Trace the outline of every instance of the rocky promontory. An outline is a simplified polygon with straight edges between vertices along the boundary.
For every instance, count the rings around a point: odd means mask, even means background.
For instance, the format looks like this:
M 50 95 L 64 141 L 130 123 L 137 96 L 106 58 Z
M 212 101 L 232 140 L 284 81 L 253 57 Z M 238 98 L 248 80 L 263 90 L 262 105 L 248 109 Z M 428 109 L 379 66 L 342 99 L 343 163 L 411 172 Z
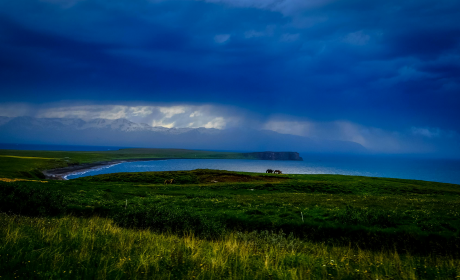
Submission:
M 248 158 L 253 158 L 261 160 L 286 160 L 303 161 L 302 157 L 299 156 L 299 153 L 295 152 L 275 152 L 267 151 L 265 152 L 264 152 L 243 153 L 244 156 Z

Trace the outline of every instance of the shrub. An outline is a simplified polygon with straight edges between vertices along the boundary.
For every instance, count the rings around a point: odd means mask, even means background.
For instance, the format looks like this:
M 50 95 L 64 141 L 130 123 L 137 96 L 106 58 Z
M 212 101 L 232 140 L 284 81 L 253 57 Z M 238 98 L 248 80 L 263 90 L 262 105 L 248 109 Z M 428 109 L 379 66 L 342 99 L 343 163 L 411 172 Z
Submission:
M 47 189 L 45 185 L 40 188 L 35 188 L 24 185 L 21 183 L 10 183 L 0 182 L 0 211 L 4 212 L 30 216 L 54 216 L 64 214 L 65 210 L 65 198 L 60 191 L 58 191 Z
M 159 231 L 163 231 L 180 232 L 184 233 L 193 231 L 196 235 L 207 238 L 214 238 L 219 236 L 224 233 L 224 227 L 218 220 L 203 214 L 193 213 L 189 210 L 185 208 L 162 206 L 155 205 L 147 207 L 143 206 L 135 207 L 128 207 L 127 209 L 119 210 L 113 217 L 114 222 L 123 227 L 136 228 L 146 228 Z
M 354 225 L 373 226 L 377 226 L 383 228 L 393 227 L 397 226 L 398 222 L 403 218 L 402 214 L 395 211 L 391 211 L 378 209 L 361 208 L 357 208 L 347 205 L 345 209 L 336 213 L 332 219 L 343 224 Z

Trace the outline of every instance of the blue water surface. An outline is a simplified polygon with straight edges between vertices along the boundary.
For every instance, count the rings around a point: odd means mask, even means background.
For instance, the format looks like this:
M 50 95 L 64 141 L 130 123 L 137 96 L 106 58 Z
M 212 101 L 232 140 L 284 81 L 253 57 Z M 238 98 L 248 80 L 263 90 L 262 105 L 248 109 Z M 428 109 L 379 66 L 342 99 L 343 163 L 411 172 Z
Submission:
M 121 163 L 111 166 L 107 166 L 77 174 L 67 176 L 68 179 L 101 174 L 124 172 L 169 171 L 204 169 L 213 169 L 233 171 L 256 172 L 265 172 L 268 168 L 281 170 L 285 174 L 334 174 L 411 179 L 460 184 L 460 160 L 412 158 L 393 156 L 384 156 L 334 155 L 314 155 L 302 154 L 304 161 L 281 161 L 259 160 L 238 160 L 216 159 L 178 159 L 149 161 L 127 162 Z
M 268 168 L 281 170 L 286 174 L 335 174 L 410 179 L 460 184 L 460 160 L 428 158 L 408 156 L 349 155 L 312 154 L 300 154 L 305 161 L 284 161 L 248 160 L 200 159 L 180 159 L 153 161 L 126 162 L 115 165 L 102 167 L 92 170 L 67 176 L 68 179 L 111 173 L 124 172 L 169 171 L 204 169 L 212 169 L 251 172 L 264 172 Z M 117 150 L 127 147 L 99 146 L 42 145 L 38 144 L 0 144 L 0 149 L 31 150 L 76 151 L 98 151 Z

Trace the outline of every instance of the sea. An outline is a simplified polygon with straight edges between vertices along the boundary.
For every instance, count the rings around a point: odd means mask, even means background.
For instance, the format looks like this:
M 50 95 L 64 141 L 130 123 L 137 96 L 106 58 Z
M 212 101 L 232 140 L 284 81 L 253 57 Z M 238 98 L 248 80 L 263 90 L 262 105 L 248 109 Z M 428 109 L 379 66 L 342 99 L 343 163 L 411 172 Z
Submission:
M 356 155 L 334 154 L 300 154 L 304 161 L 241 160 L 237 159 L 180 159 L 145 161 L 127 162 L 106 166 L 66 176 L 70 179 L 101 174 L 124 172 L 171 171 L 202 169 L 211 169 L 250 172 L 265 172 L 267 168 L 280 170 L 285 174 L 336 174 L 362 176 L 410 179 L 448 183 L 460 184 L 460 160 L 454 159 L 431 158 L 416 156 L 386 155 Z M 116 150 L 125 147 L 81 146 L 39 145 L 0 144 L 0 149 L 37 150 L 93 151 L 99 151 Z

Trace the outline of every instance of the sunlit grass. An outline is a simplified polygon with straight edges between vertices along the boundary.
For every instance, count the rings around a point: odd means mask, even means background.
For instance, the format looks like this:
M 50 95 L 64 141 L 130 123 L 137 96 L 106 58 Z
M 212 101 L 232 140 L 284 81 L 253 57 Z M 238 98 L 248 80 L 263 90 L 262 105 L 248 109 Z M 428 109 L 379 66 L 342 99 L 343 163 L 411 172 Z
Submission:
M 31 157 L 21 156 L 5 155 L 0 155 L 0 157 L 7 157 L 14 158 L 29 159 L 55 159 L 57 158 L 52 158 L 36 157 Z
M 18 277 L 22 278 L 61 279 L 248 279 L 454 279 L 460 275 L 460 260 L 449 256 L 439 256 L 425 257 L 400 254 L 393 251 L 366 251 L 353 246 L 330 246 L 298 239 L 282 234 L 259 233 L 255 234 L 229 233 L 216 240 L 202 240 L 190 234 L 180 236 L 166 233 L 160 234 L 144 230 L 125 229 L 115 226 L 111 220 L 95 217 L 87 219 L 70 217 L 56 219 L 46 218 L 30 218 L 0 214 L 0 276 L 4 279 Z
M 16 178 L 0 178 L 0 181 L 5 182 L 35 182 L 47 183 L 49 181 L 33 180 L 24 179 Z

